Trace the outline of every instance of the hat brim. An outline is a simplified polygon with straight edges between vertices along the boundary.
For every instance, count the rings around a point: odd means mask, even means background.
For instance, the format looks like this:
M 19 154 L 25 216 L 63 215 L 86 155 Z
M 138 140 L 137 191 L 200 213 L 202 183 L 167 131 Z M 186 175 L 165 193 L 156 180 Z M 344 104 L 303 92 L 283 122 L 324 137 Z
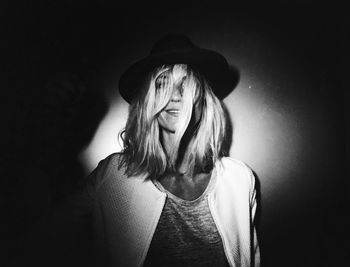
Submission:
M 206 78 L 214 93 L 219 99 L 225 98 L 235 87 L 238 81 L 238 71 L 232 67 L 229 66 L 225 58 L 220 54 L 210 50 L 198 48 L 193 49 L 188 49 L 172 51 L 148 56 L 130 66 L 122 75 L 119 81 L 119 90 L 122 97 L 129 103 L 139 94 L 142 84 L 147 76 L 155 67 L 163 65 L 174 64 L 187 64 L 195 68 Z

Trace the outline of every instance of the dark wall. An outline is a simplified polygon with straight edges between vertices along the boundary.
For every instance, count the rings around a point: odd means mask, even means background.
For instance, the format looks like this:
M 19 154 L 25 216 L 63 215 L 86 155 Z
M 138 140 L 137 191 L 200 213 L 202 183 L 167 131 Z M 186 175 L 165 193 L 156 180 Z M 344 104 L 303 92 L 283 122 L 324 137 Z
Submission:
M 259 227 L 263 266 L 341 266 L 345 259 L 348 205 L 349 149 L 349 94 L 345 84 L 349 60 L 347 51 L 348 23 L 344 8 L 334 3 L 325 4 L 308 2 L 277 1 L 268 5 L 220 5 L 208 2 L 194 3 L 161 3 L 142 6 L 112 4 L 103 1 L 98 4 L 84 2 L 30 3 L 22 2 L 8 4 L 2 8 L 1 34 L 2 38 L 2 113 L 3 125 L 0 138 L 2 150 L 1 163 L 2 171 L 1 183 L 2 207 L 5 212 L 2 243 L 6 253 L 5 261 L 16 256 L 17 245 L 28 230 L 42 215 L 51 211 L 60 200 L 78 187 L 85 174 L 77 158 L 79 152 L 91 142 L 99 124 L 110 108 L 111 97 L 118 98 L 111 87 L 127 65 L 147 54 L 153 42 L 167 32 L 184 32 L 200 45 L 221 52 L 240 72 L 240 80 L 235 90 L 225 101 L 234 123 L 234 143 L 230 153 L 250 164 L 260 181 L 261 204 Z

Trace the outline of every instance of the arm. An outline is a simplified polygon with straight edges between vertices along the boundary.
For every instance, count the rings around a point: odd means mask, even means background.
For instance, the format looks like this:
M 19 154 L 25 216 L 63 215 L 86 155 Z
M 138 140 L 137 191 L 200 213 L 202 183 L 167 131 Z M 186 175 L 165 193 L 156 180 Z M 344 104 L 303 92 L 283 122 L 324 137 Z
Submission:
M 252 266 L 256 267 L 260 266 L 260 251 L 258 242 L 257 238 L 256 223 L 256 219 L 255 217 L 257 208 L 256 189 L 255 181 L 255 177 L 251 171 L 251 182 L 250 199 L 251 219 L 251 248 L 252 262 Z

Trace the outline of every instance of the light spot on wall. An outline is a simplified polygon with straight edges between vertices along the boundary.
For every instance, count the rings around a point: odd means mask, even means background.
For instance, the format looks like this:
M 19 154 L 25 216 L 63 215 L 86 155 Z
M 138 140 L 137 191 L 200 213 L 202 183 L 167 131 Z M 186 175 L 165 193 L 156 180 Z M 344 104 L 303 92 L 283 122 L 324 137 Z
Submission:
M 128 110 L 128 104 L 122 99 L 119 94 L 110 95 L 110 107 L 107 113 L 104 118 L 101 122 L 95 134 L 93 139 L 89 145 L 81 152 L 79 158 L 82 165 L 86 174 L 90 173 L 97 165 L 99 161 L 111 154 L 117 152 L 121 151 L 121 141 L 119 135 L 120 131 L 124 128 L 126 122 Z

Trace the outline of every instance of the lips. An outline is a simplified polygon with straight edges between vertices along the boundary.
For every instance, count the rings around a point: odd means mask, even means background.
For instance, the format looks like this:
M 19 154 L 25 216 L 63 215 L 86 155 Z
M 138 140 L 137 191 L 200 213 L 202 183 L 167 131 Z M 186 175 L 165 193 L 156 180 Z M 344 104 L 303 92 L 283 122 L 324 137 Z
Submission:
M 178 109 L 169 109 L 165 110 L 165 112 L 172 116 L 178 116 L 180 112 L 180 110 Z

